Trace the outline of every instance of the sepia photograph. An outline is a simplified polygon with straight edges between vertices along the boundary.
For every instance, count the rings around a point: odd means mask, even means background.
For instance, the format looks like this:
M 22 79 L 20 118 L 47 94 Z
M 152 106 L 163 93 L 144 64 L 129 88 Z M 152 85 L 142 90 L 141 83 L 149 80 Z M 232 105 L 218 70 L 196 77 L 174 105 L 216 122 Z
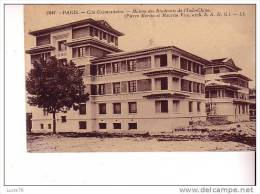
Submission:
M 3 79 L 0 79 L 2 97 L 0 101 L 0 126 L 3 137 L 0 146 L 2 159 L 1 164 L 0 193 L 51 193 L 114 193 L 259 193 L 257 164 L 259 163 L 257 108 L 257 80 L 259 57 L 259 8 L 257 0 L 222 1 L 226 3 L 199 1 L 178 1 L 174 4 L 166 1 L 133 2 L 99 1 L 64 0 L 52 2 L 48 0 L 33 3 L 29 1 L 1 0 L 0 5 L 0 19 L 3 25 L 0 35 L 0 58 L 4 63 L 0 66 Z
M 256 73 L 255 38 L 256 34 L 255 5 L 191 5 L 24 5 L 24 14 L 26 109 L 27 152 L 168 152 L 183 151 L 187 152 L 198 151 L 256 151 L 256 90 L 255 85 Z

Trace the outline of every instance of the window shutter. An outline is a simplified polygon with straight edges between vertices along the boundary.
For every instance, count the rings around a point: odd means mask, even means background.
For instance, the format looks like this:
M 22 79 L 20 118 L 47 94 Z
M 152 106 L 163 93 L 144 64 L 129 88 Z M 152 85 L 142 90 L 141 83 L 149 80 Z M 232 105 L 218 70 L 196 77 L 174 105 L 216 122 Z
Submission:
M 140 80 L 137 80 L 137 91 L 150 91 L 151 89 L 151 79 L 144 79 Z
M 110 74 L 111 72 L 111 63 L 107 63 L 106 66 L 106 74 Z
M 121 61 L 121 66 L 120 71 L 122 72 L 126 72 L 127 65 L 126 67 L 126 61 Z
M 127 81 L 123 81 L 125 82 L 121 82 L 121 92 L 123 93 L 127 93 Z
M 112 84 L 111 83 L 107 83 L 106 85 L 105 83 L 105 88 L 106 94 L 111 94 L 112 92 L 111 88 Z

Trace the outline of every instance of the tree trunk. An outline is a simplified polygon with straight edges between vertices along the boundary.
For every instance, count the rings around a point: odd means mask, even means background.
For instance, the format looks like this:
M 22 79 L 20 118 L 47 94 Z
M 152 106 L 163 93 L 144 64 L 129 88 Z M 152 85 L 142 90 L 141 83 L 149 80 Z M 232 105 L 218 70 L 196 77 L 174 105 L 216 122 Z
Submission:
M 54 111 L 52 112 L 53 116 L 53 134 L 56 134 L 56 111 Z

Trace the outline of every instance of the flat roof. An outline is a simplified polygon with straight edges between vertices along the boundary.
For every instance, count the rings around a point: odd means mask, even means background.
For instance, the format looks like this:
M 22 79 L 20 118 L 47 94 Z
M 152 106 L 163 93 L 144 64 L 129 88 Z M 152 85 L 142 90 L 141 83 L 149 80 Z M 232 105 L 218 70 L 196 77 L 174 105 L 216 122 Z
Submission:
M 70 27 L 74 27 L 86 24 L 91 24 L 98 27 L 108 31 L 118 36 L 122 36 L 125 35 L 121 32 L 113 28 L 104 20 L 95 20 L 91 18 L 86 19 L 82 20 L 81 20 L 65 24 L 51 27 L 38 30 L 31 31 L 28 33 L 35 36 L 39 35 L 52 32 L 55 31 L 63 29 Z
M 91 60 L 91 61 L 95 63 L 104 62 L 108 60 L 122 59 L 126 57 L 131 57 L 140 56 L 151 53 L 160 51 L 169 50 L 173 50 L 178 52 L 184 55 L 184 56 L 192 58 L 204 64 L 206 64 L 210 63 L 210 61 L 186 51 L 179 48 L 175 46 L 160 46 L 162 47 L 157 47 L 146 49 L 139 50 L 126 52 L 121 52 L 109 54 L 103 57 L 98 58 Z

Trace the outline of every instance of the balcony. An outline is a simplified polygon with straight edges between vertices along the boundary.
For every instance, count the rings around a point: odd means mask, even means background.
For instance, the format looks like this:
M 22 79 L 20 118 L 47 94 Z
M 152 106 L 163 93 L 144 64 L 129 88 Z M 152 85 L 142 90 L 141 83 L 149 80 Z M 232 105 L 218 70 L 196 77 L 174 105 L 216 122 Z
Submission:
M 175 68 L 161 68 L 159 69 L 155 69 L 148 71 L 144 73 L 143 74 L 143 75 L 150 76 L 165 75 L 171 75 L 179 77 L 184 77 L 182 76 L 190 75 L 188 73 L 183 71 L 183 70 Z
M 44 52 L 56 50 L 54 49 L 56 48 L 50 45 L 43 45 L 41 46 L 37 46 L 32 48 L 28 50 L 26 50 L 27 55 L 28 54 L 32 54 Z
M 88 37 L 79 38 L 71 40 L 71 41 L 66 43 L 66 46 L 72 47 L 76 46 L 85 45 L 94 45 L 102 47 L 110 50 L 116 52 L 121 52 L 122 50 L 113 45 L 110 44 L 99 40 L 94 38 L 90 36 L 86 36 Z
M 168 98 L 180 99 L 184 99 L 185 98 L 190 96 L 186 94 L 184 94 L 181 92 L 176 92 L 178 91 L 174 92 L 168 91 L 167 92 L 163 91 L 162 92 L 158 91 L 156 92 L 152 92 L 151 94 L 145 95 L 142 97 L 149 99 L 153 99 Z

